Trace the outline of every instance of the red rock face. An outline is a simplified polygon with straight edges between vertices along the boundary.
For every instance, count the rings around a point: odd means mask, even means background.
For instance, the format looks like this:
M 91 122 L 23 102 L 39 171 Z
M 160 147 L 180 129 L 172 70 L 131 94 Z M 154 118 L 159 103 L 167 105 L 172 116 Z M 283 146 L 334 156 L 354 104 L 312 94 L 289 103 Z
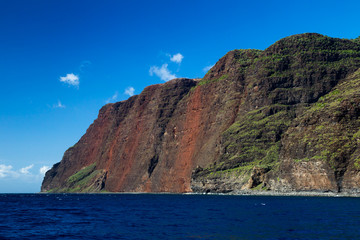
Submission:
M 209 82 L 196 87 L 198 81 L 187 79 L 176 79 L 166 83 L 147 87 L 139 96 L 132 97 L 126 101 L 105 105 L 100 111 L 98 118 L 89 128 L 86 133 L 75 146 L 66 152 L 62 161 L 46 174 L 42 187 L 42 191 L 47 191 L 51 189 L 61 189 L 68 178 L 86 166 L 96 162 L 96 169 L 106 171 L 105 191 L 116 192 L 191 192 L 190 182 L 193 169 L 199 165 L 203 167 L 217 160 L 220 149 L 220 140 L 221 132 L 228 128 L 235 120 L 241 100 L 241 92 L 243 88 L 240 81 L 237 81 L 238 73 L 231 70 L 237 67 L 237 63 L 233 61 L 235 52 L 231 52 L 217 63 L 212 74 L 206 77 Z M 224 70 L 228 69 L 232 71 L 226 73 L 226 77 L 218 81 Z
M 117 128 L 114 137 L 108 145 L 110 146 L 107 151 L 108 161 L 99 160 L 100 163 L 98 167 L 106 169 L 108 175 L 105 187 L 106 191 L 125 192 L 138 191 L 142 192 L 157 191 L 161 191 L 166 188 L 166 184 L 158 182 L 153 183 L 151 177 L 156 179 L 156 173 L 152 174 L 162 160 L 159 156 L 162 151 L 162 142 L 165 129 L 173 114 L 175 108 L 178 103 L 191 88 L 197 83 L 191 80 L 182 79 L 164 84 L 147 87 L 142 94 L 138 96 L 131 110 Z M 174 192 L 173 188 L 177 189 L 175 186 L 169 190 Z
M 192 163 L 192 157 L 194 149 L 186 151 L 179 151 L 179 156 L 173 155 L 170 160 L 163 158 L 168 155 L 163 153 L 164 140 L 168 124 L 171 120 L 181 127 L 190 124 L 185 137 L 180 133 L 182 139 L 180 143 L 182 149 L 196 140 L 194 136 L 200 116 L 198 111 L 196 118 L 191 118 L 194 110 L 199 104 L 199 94 L 195 94 L 195 100 L 190 100 L 189 106 L 185 100 L 188 96 L 190 89 L 196 85 L 196 81 L 188 79 L 178 79 L 167 83 L 147 87 L 140 96 L 135 96 L 126 101 L 113 104 L 108 104 L 101 109 L 98 117 L 77 144 L 66 152 L 62 161 L 51 170 L 44 181 L 42 190 L 61 188 L 63 183 L 71 176 L 82 168 L 96 162 L 96 168 L 104 170 L 106 174 L 105 190 L 113 192 L 124 192 L 139 191 L 143 192 L 158 191 L 168 191 L 177 192 L 190 191 L 190 179 Z M 188 106 L 185 112 L 177 114 L 186 116 L 186 123 L 177 122 L 173 117 L 176 107 L 182 100 L 182 106 Z M 167 161 L 173 162 L 168 178 L 158 174 L 163 172 L 159 169 Z M 176 136 L 176 126 L 172 130 Z M 180 173 L 175 175 L 174 171 Z M 178 141 L 177 137 L 173 141 Z
M 219 151 L 220 129 L 226 129 L 233 122 L 236 115 L 233 107 L 239 102 L 237 88 L 227 89 L 228 85 L 214 82 L 196 87 L 197 81 L 186 79 L 177 79 L 167 83 L 147 87 L 139 96 L 135 96 L 126 101 L 113 104 L 108 104 L 101 109 L 98 118 L 89 128 L 86 133 L 75 146 L 66 152 L 60 164 L 52 169 L 45 178 L 42 188 L 43 191 L 64 187 L 61 185 L 71 176 L 86 166 L 96 162 L 96 169 L 100 169 L 106 172 L 105 190 L 113 192 L 191 192 L 190 183 L 192 170 L 198 165 L 204 166 L 215 161 Z M 223 107 L 228 105 L 228 108 L 218 111 Z M 220 93 L 227 92 L 226 96 Z
M 160 158 L 161 161 L 158 169 L 154 173 L 153 179 L 160 179 L 152 182 L 150 190 L 172 192 L 191 192 L 190 181 L 191 172 L 197 162 L 195 158 L 196 147 L 198 142 L 201 141 L 202 119 L 201 120 L 202 113 L 201 88 L 196 88 L 190 95 L 184 106 L 185 110 L 183 114 L 181 110 L 179 118 L 175 118 L 174 120 L 167 129 L 166 135 L 168 136 L 163 144 L 164 150 Z

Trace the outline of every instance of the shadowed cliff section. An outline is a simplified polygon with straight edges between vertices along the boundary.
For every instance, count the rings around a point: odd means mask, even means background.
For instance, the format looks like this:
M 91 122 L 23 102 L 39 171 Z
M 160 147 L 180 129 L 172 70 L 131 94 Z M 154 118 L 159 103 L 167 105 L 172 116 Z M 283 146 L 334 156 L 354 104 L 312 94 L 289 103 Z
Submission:
M 105 105 L 100 111 L 98 117 L 78 143 L 64 153 L 63 160 L 46 173 L 42 187 L 42 192 L 98 192 L 102 191 L 121 192 L 229 192 L 247 189 L 258 190 L 297 191 L 358 191 L 360 184 L 358 153 L 358 120 L 359 114 L 357 103 L 359 97 L 356 90 L 360 90 L 358 70 L 360 66 L 360 47 L 358 39 L 352 40 L 339 39 L 309 33 L 291 36 L 280 40 L 264 50 L 235 50 L 228 53 L 200 80 L 176 79 L 163 84 L 149 86 L 139 95 L 122 102 Z

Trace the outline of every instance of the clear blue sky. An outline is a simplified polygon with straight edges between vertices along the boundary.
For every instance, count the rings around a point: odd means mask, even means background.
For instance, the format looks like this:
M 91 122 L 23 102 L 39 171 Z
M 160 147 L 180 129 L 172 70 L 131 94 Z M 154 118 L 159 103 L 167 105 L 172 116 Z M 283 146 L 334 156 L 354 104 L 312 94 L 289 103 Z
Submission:
M 60 160 L 65 150 L 77 142 L 97 116 L 99 110 L 104 104 L 127 99 L 132 94 L 138 94 L 148 85 L 160 83 L 173 77 L 201 78 L 209 67 L 230 50 L 251 48 L 264 49 L 279 39 L 294 34 L 308 32 L 316 32 L 333 37 L 346 38 L 357 38 L 360 34 L 359 1 L 322 1 L 254 1 L 202 0 L 130 1 L 112 0 L 92 1 L 70 0 L 0 0 L 0 192 L 39 192 L 44 170 Z

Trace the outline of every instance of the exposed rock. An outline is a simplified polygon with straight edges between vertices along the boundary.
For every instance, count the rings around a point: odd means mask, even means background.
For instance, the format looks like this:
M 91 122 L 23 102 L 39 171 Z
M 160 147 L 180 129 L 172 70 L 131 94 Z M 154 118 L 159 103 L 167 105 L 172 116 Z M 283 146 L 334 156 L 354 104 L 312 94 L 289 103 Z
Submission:
M 248 189 L 255 188 L 262 184 L 263 189 L 264 188 L 266 187 L 266 183 L 265 185 L 264 182 L 266 174 L 270 169 L 268 168 L 264 168 L 254 167 L 250 175 L 250 177 L 248 183 L 241 188 L 244 189 Z
M 228 52 L 201 80 L 178 79 L 145 88 L 141 94 L 121 102 L 105 105 L 100 111 L 98 117 L 77 144 L 66 151 L 62 160 L 46 173 L 42 186 L 42 192 L 90 191 L 131 192 L 238 192 L 250 190 L 267 191 L 305 191 L 360 192 L 360 120 L 360 70 L 360 45 L 358 40 L 337 39 L 311 33 L 291 36 L 280 40 L 265 50 L 236 50 Z

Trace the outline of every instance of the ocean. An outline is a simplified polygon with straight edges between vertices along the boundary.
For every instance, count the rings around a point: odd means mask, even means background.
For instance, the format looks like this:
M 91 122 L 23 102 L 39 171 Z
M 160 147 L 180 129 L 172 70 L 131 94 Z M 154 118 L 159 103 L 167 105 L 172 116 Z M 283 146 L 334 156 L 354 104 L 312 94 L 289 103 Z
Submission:
M 360 239 L 360 198 L 336 197 L 299 197 L 255 196 L 203 195 L 150 194 L 0 194 L 0 239 Z

